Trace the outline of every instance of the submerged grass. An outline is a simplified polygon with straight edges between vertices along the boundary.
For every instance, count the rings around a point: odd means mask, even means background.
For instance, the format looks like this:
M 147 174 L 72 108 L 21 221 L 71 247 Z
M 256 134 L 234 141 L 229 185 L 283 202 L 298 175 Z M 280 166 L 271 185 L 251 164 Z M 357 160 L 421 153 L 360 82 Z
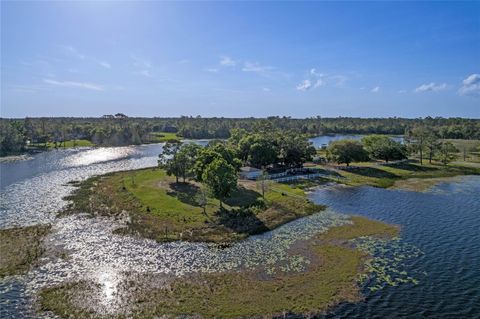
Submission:
M 128 315 L 124 313 L 112 314 L 112 318 L 130 317 L 135 318 L 176 318 L 180 317 L 209 318 L 252 318 L 281 316 L 288 314 L 314 315 L 323 312 L 342 301 L 356 302 L 361 298 L 357 283 L 360 274 L 366 274 L 365 263 L 368 258 L 366 254 L 346 243 L 349 239 L 366 236 L 392 237 L 398 234 L 397 227 L 355 216 L 352 219 L 353 224 L 333 228 L 305 244 L 312 261 L 307 270 L 299 272 L 277 272 L 269 277 L 261 277 L 253 271 L 200 274 L 174 279 L 162 287 L 143 289 L 140 284 L 129 282 L 125 284 L 133 292 L 128 299 L 128 304 L 121 309 L 134 309 Z M 87 301 L 79 302 L 78 297 L 99 288 L 94 284 L 80 283 L 69 283 L 43 290 L 40 295 L 41 309 L 53 312 L 65 318 L 99 318 L 98 313 L 94 312 Z
M 123 216 L 127 213 L 129 217 L 128 228 L 121 231 L 140 234 L 145 237 L 161 241 L 183 240 L 192 241 L 226 242 L 243 238 L 273 229 L 289 221 L 323 210 L 324 206 L 316 205 L 309 201 L 301 189 L 281 184 L 273 183 L 263 198 L 256 188 L 256 184 L 249 182 L 241 183 L 231 197 L 225 201 L 224 208 L 220 209 L 218 200 L 208 196 L 204 214 L 203 207 L 199 204 L 202 191 L 199 184 L 194 182 L 176 183 L 174 178 L 166 175 L 165 171 L 155 168 L 118 172 L 88 179 L 80 184 L 72 196 L 66 197 L 73 202 L 65 212 L 84 212 L 95 214 L 114 216 Z
M 51 226 L 47 225 L 35 225 L 35 226 L 8 228 L 9 229 L 0 229 L 0 277 L 11 275 L 21 274 L 29 269 L 35 262 L 43 252 L 42 240 L 49 230 Z

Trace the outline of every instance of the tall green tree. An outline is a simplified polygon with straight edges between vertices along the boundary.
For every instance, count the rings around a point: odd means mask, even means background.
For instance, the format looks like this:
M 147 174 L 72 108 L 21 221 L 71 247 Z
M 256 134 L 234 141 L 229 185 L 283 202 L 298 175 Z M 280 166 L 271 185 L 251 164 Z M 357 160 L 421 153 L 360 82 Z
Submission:
M 201 151 L 202 147 L 196 144 L 192 143 L 183 144 L 178 151 L 174 156 L 175 163 L 177 161 L 178 171 L 179 174 L 183 179 L 184 184 L 187 178 L 192 178 L 195 176 L 194 167 L 196 161 L 199 153 Z
M 430 128 L 429 128 L 424 125 L 418 125 L 407 131 L 405 136 L 405 140 L 409 147 L 410 151 L 414 152 L 419 154 L 420 164 L 423 165 L 423 154 L 425 150 L 426 146 L 426 142 L 428 138 L 432 133 Z
M 237 173 L 234 167 L 228 163 L 225 159 L 221 158 L 217 158 L 207 165 L 204 171 L 202 176 L 202 180 L 207 186 L 211 192 L 214 197 L 220 201 L 220 208 L 223 208 L 223 201 L 230 196 L 232 191 L 236 188 L 237 184 Z
M 457 158 L 457 154 L 458 150 L 452 143 L 447 141 L 443 141 L 440 145 L 438 154 L 437 159 L 445 165 L 446 165 Z
M 384 135 L 370 135 L 363 138 L 362 142 L 366 151 L 367 151 L 370 158 L 379 159 L 389 162 L 391 160 L 399 160 L 407 158 L 406 152 L 407 153 L 405 146 L 400 143 L 393 140 L 389 137 Z
M 368 160 L 368 154 L 363 147 L 362 143 L 358 141 L 354 140 L 341 140 L 330 143 L 327 149 L 327 158 L 331 161 L 335 162 L 339 164 L 344 163 L 348 165 L 353 162 L 359 162 Z
M 174 175 L 176 179 L 176 183 L 178 183 L 179 178 L 182 174 L 183 165 L 177 155 L 181 147 L 181 142 L 168 141 L 164 144 L 162 152 L 159 156 L 158 164 L 161 168 L 165 169 L 168 175 Z
M 316 154 L 316 150 L 306 136 L 292 132 L 287 132 L 279 135 L 279 157 L 283 162 L 285 166 L 290 167 L 294 167 L 303 165 L 307 161 L 312 160 L 313 156 Z
M 215 143 L 217 144 L 207 146 L 199 151 L 197 158 L 193 167 L 194 174 L 197 181 L 202 181 L 204 172 L 207 166 L 215 160 L 218 159 L 223 159 L 234 168 L 236 172 L 240 169 L 241 161 L 237 158 L 233 149 L 223 143 Z

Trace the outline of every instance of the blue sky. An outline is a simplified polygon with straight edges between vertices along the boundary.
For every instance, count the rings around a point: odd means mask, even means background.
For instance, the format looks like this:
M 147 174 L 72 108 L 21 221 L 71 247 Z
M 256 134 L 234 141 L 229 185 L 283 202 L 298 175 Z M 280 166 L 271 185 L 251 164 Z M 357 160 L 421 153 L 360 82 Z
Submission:
M 402 117 L 443 116 L 480 117 L 480 2 L 408 2 L 230 3 L 208 2 L 186 3 L 151 2 L 1 2 L 1 117 L 49 116 L 98 116 L 120 112 L 133 116 L 171 116 L 190 115 L 236 117 L 283 115 L 295 117 L 319 116 Z

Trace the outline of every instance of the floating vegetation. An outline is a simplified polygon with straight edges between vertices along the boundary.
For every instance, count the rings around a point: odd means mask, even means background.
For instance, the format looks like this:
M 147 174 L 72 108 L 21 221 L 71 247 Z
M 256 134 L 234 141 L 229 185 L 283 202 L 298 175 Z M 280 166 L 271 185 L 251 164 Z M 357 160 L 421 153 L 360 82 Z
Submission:
M 397 238 L 390 240 L 385 240 L 369 237 L 363 237 L 351 240 L 356 248 L 368 254 L 373 257 L 366 261 L 365 268 L 368 276 L 363 275 L 359 278 L 359 282 L 364 283 L 369 278 L 368 289 L 373 292 L 381 289 L 386 286 L 396 286 L 400 284 L 409 283 L 416 285 L 419 281 L 406 271 L 408 262 L 413 259 L 422 255 L 423 253 L 420 249 Z

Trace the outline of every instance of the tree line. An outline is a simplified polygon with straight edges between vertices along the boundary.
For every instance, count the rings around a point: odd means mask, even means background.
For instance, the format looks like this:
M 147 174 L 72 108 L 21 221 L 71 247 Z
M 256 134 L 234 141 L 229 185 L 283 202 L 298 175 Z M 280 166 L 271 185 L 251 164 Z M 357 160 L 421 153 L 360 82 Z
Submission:
M 314 117 L 302 119 L 287 117 L 247 118 L 215 118 L 189 117 L 184 116 L 177 118 L 143 118 L 129 117 L 120 113 L 113 115 L 106 115 L 100 118 L 50 118 L 0 119 L 0 151 L 2 155 L 21 152 L 25 150 L 27 141 L 40 145 L 49 142 L 60 142 L 67 140 L 86 139 L 98 145 L 112 146 L 147 143 L 151 140 L 151 132 L 174 132 L 183 138 L 220 139 L 226 139 L 231 137 L 234 130 L 244 130 L 248 132 L 252 132 L 263 126 L 268 125 L 282 131 L 292 131 L 310 136 L 329 134 L 392 134 L 401 135 L 417 126 L 421 125 L 433 130 L 435 134 L 445 139 L 480 139 L 480 120 L 476 119 L 430 117 L 415 119 L 393 118 L 354 118 L 344 117 L 330 118 Z
M 417 126 L 412 129 L 408 130 L 405 135 L 404 144 L 396 141 L 385 135 L 369 135 L 365 137 L 360 141 L 356 140 L 342 140 L 333 142 L 326 148 L 327 160 L 348 166 L 353 162 L 363 162 L 372 159 L 385 161 L 387 163 L 393 160 L 402 160 L 412 155 L 417 155 L 421 165 L 427 158 L 431 165 L 432 160 L 437 160 L 445 165 L 457 158 L 457 152 L 459 151 L 451 142 L 443 140 L 432 130 L 424 126 Z

